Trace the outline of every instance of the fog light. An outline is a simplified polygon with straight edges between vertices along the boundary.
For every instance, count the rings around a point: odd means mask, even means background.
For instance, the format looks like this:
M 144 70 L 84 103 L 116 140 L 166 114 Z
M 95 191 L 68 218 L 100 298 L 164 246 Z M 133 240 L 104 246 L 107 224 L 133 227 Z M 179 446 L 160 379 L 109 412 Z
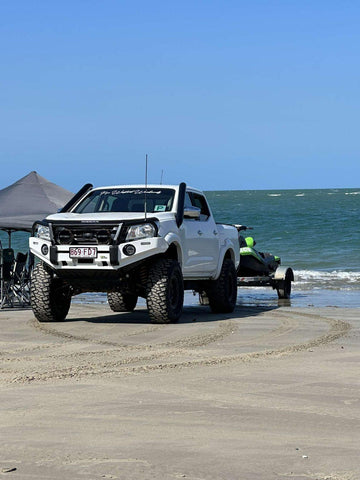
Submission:
M 73 235 L 71 231 L 69 229 L 65 228 L 60 228 L 57 234 L 57 239 L 60 244 L 71 244 L 73 240 Z
M 136 250 L 135 246 L 131 244 L 128 244 L 123 247 L 123 253 L 128 256 L 134 255 L 136 251 Z
M 46 256 L 48 254 L 49 250 L 48 246 L 45 244 L 43 244 L 41 248 L 41 250 L 42 254 Z
M 111 232 L 110 232 L 107 230 L 99 230 L 101 231 L 97 232 L 96 237 L 97 239 L 99 244 L 108 244 L 111 238 Z

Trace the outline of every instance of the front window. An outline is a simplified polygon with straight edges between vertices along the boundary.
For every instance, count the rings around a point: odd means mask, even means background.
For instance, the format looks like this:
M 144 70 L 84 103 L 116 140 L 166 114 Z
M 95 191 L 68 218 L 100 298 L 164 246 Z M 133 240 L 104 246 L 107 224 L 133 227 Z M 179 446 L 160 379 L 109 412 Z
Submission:
M 173 189 L 161 188 L 148 188 L 145 195 L 145 188 L 110 188 L 112 189 L 97 190 L 93 191 L 76 206 L 72 212 L 77 213 L 117 212 L 145 212 L 145 197 L 146 199 L 146 213 L 155 213 L 171 211 L 173 204 L 175 191 Z
M 209 218 L 210 214 L 209 208 L 206 201 L 205 197 L 203 195 L 193 192 L 186 192 L 185 199 L 185 208 L 188 207 L 197 207 L 200 211 L 200 215 L 199 220 L 201 221 L 205 221 Z

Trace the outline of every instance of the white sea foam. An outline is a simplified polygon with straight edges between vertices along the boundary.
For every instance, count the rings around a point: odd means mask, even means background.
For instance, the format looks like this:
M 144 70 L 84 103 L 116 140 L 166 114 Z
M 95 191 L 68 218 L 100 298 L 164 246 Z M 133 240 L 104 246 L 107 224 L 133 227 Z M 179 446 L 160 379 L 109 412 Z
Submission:
M 359 195 L 360 193 L 360 191 L 357 191 L 353 192 L 345 192 L 345 195 Z
M 282 195 L 283 194 L 267 194 L 267 196 L 274 197 L 278 197 Z
M 360 289 L 360 271 L 341 271 L 337 270 L 329 271 L 303 270 L 294 270 L 295 284 L 300 288 L 313 288 L 319 287 L 329 289 Z
M 300 193 L 295 195 L 297 197 L 302 197 L 306 195 L 304 193 Z

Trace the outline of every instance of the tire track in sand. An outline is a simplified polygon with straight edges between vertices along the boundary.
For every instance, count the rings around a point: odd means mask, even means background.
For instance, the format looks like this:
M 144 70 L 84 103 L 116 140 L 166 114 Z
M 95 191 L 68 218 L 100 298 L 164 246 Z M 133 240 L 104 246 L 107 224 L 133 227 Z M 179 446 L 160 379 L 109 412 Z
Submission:
M 294 330 L 301 321 L 310 319 L 321 323 L 325 322 L 329 327 L 328 332 L 303 342 L 283 345 L 276 348 L 271 348 L 230 355 L 222 355 L 223 349 L 219 348 L 219 354 L 210 353 L 202 348 L 206 345 L 218 341 L 235 332 L 241 335 L 241 320 L 230 319 L 219 322 L 213 331 L 157 344 L 128 345 L 110 341 L 65 333 L 43 324 L 37 325 L 31 320 L 31 324 L 44 333 L 59 336 L 69 341 L 80 341 L 94 343 L 106 347 L 116 347 L 100 351 L 90 352 L 82 351 L 57 354 L 52 354 L 47 357 L 51 363 L 51 367 L 42 372 L 39 364 L 33 372 L 23 371 L 8 378 L 4 383 L 27 383 L 33 381 L 44 382 L 52 380 L 75 379 L 92 376 L 101 375 L 111 376 L 116 375 L 135 375 L 156 371 L 211 366 L 236 362 L 246 363 L 256 360 L 282 356 L 295 353 L 330 343 L 345 335 L 351 328 L 349 323 L 319 315 L 294 311 L 277 311 L 270 312 L 270 317 L 275 317 L 280 325 L 266 334 L 262 332 L 258 337 L 264 339 L 284 335 Z M 133 331 L 120 337 L 124 338 L 135 335 L 151 333 L 164 329 L 167 325 L 144 327 L 137 333 Z M 249 341 L 244 343 L 256 347 L 256 336 Z M 184 334 L 188 325 L 183 324 Z M 64 360 L 71 363 L 64 366 Z

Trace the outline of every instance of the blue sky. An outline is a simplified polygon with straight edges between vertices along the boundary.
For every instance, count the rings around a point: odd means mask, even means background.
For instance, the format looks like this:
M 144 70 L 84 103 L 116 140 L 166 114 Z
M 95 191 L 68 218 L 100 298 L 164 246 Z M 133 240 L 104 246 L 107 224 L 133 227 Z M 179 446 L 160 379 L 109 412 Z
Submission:
M 185 182 L 205 190 L 360 187 L 360 145 L 359 138 L 360 86 L 359 39 L 360 3 L 353 1 L 271 1 L 178 1 L 64 0 L 60 2 L 12 0 L 0 4 L 0 107 L 0 156 L 2 168 L 1 189 L 33 170 L 73 192 L 89 181 L 95 185 L 143 182 L 145 154 L 149 155 L 149 182 L 159 183 L 162 169 L 164 183 Z

